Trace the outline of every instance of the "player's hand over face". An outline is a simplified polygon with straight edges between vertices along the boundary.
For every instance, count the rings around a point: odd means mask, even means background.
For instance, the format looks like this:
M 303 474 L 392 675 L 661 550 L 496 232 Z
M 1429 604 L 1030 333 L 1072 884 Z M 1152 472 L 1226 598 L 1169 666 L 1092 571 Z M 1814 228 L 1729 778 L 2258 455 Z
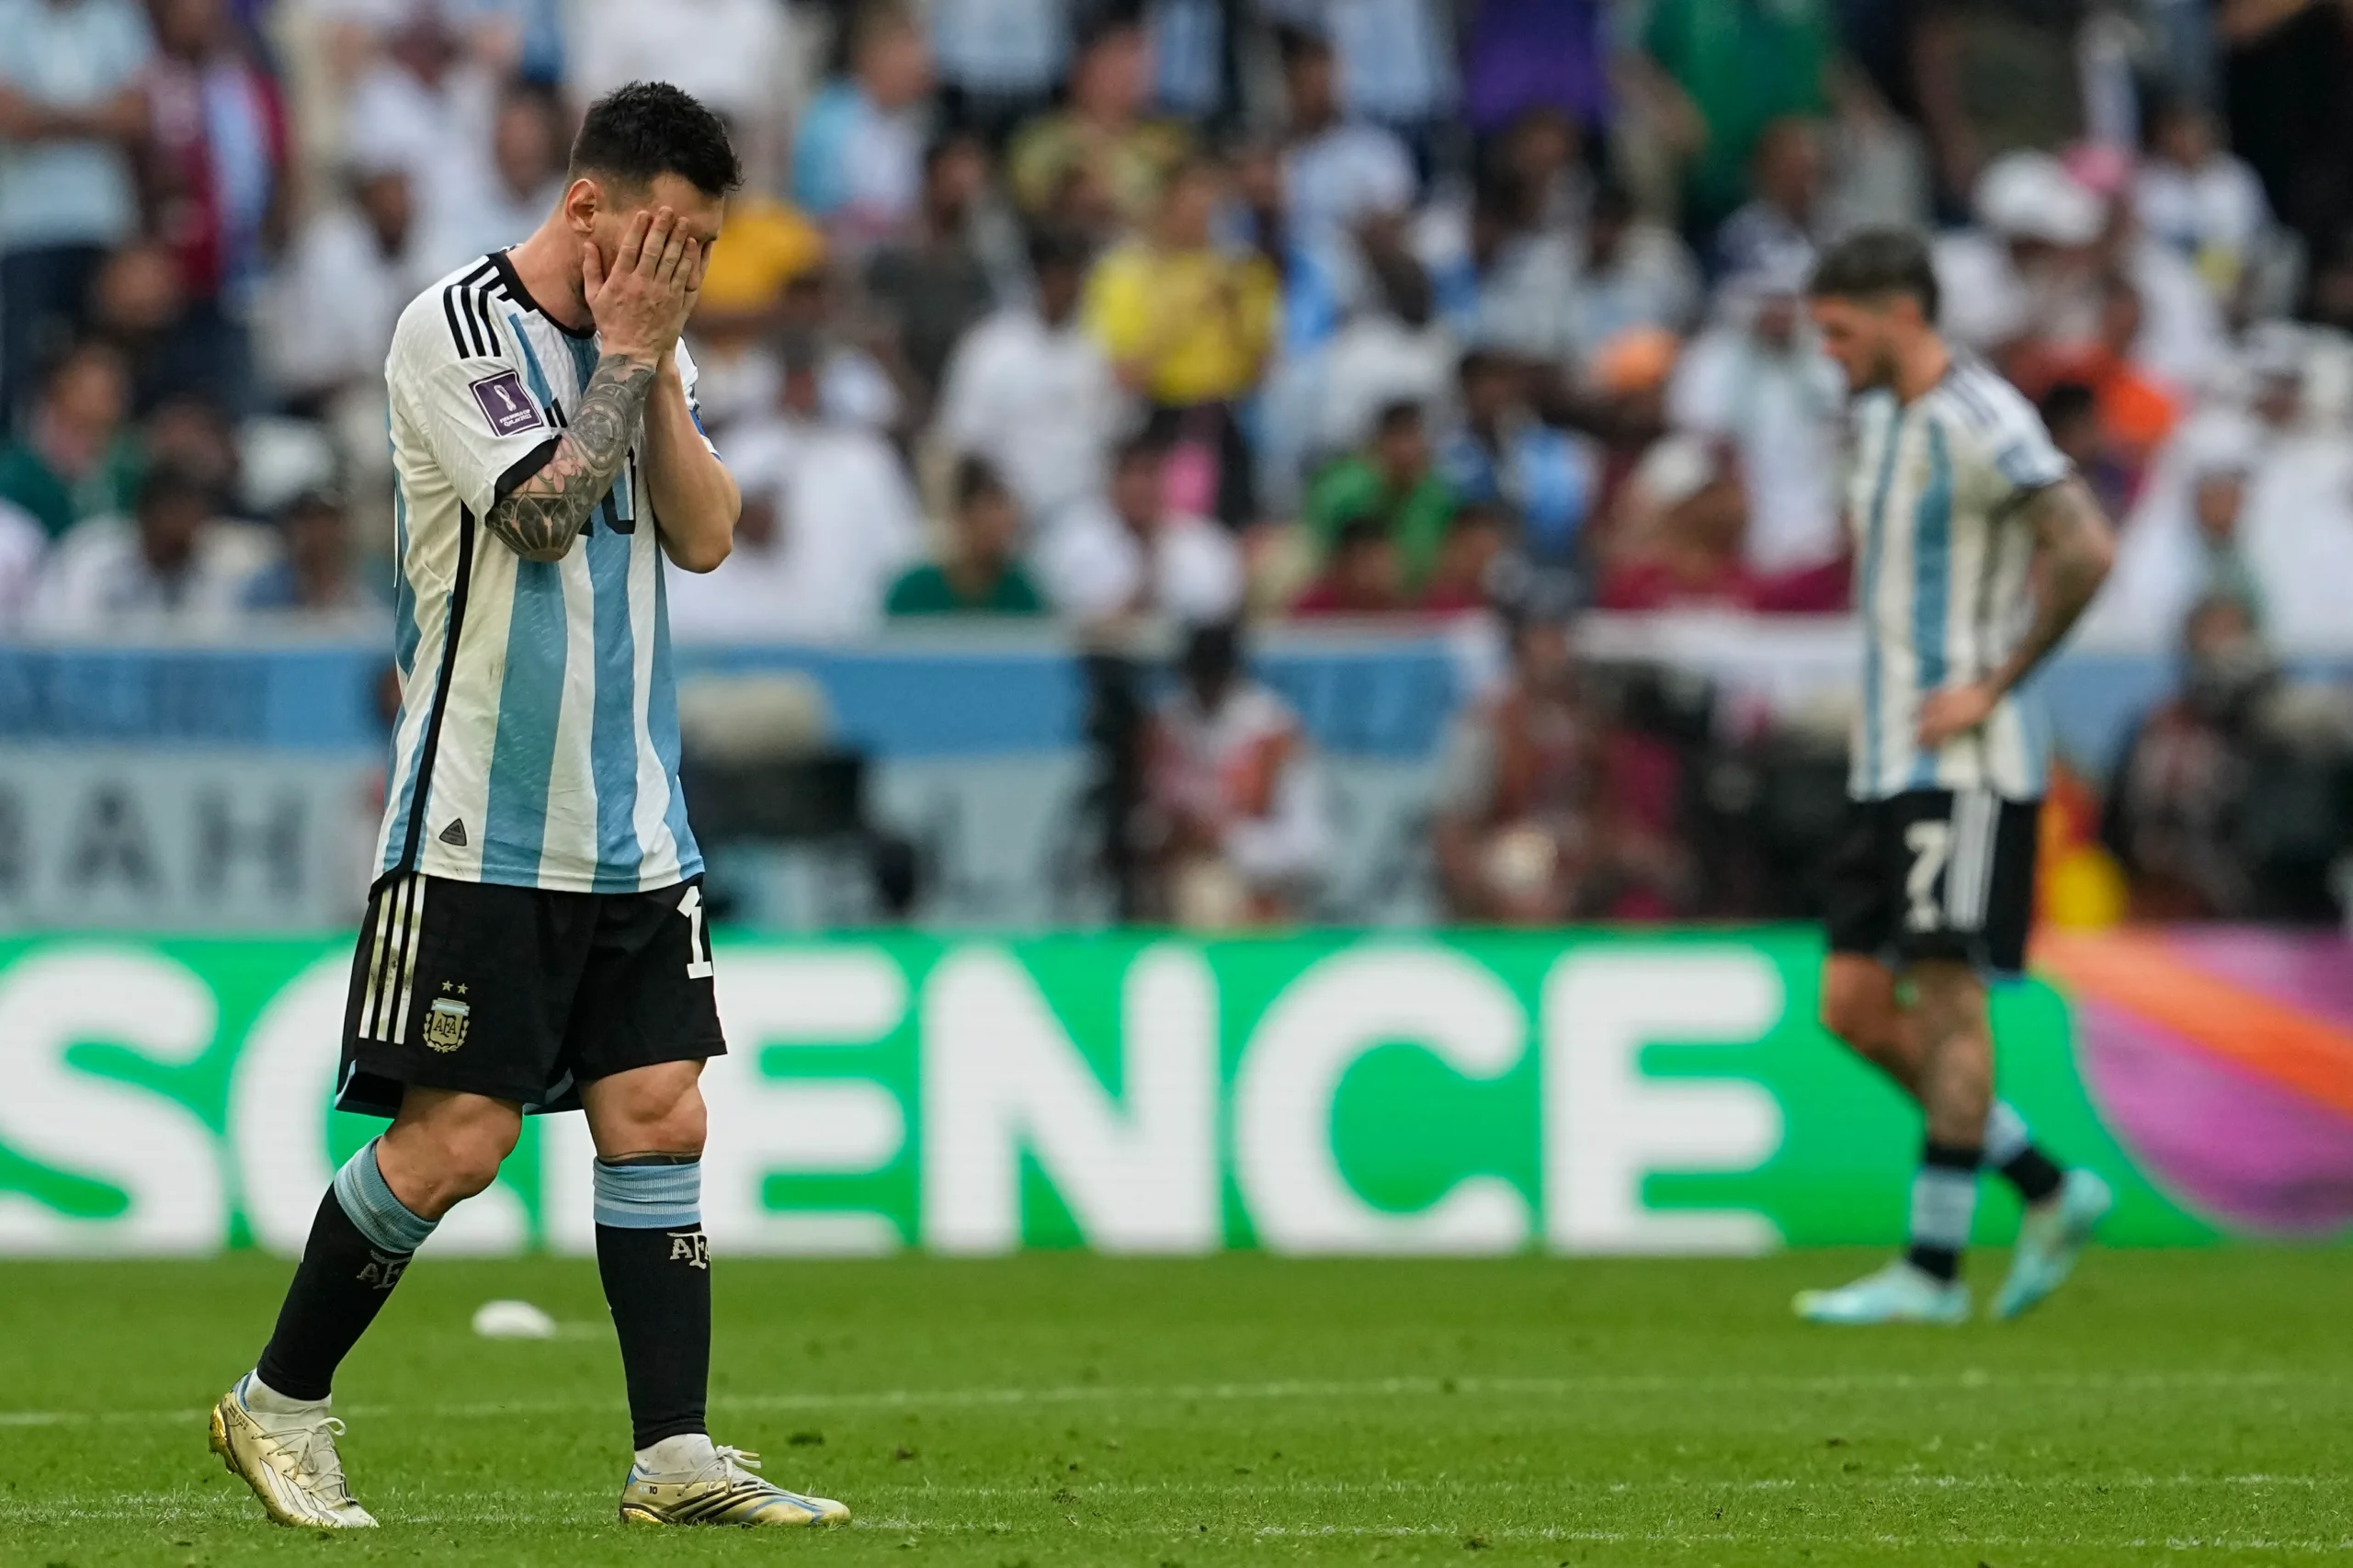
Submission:
M 1955 736 L 1975 730 L 1992 714 L 1999 697 L 1990 687 L 1981 682 L 1943 688 L 1928 695 L 1923 703 L 1918 733 L 1922 747 L 1934 749 Z
M 700 248 L 667 207 L 636 213 L 608 265 L 593 242 L 585 242 L 583 258 L 584 293 L 605 350 L 660 365 L 670 357 L 698 294 L 701 273 Z

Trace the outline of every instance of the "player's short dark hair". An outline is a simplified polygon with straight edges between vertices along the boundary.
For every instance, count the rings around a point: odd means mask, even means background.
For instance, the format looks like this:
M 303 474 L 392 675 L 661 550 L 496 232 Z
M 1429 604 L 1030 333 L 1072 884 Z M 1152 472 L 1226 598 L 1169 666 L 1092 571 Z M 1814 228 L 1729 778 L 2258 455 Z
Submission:
M 1936 322 L 1940 305 L 1940 290 L 1927 244 L 1916 232 L 1899 228 L 1868 228 L 1850 234 L 1832 244 L 1820 257 L 1807 284 L 1809 298 L 1863 300 L 1906 293 L 1916 301 L 1926 320 Z
M 621 86 L 590 105 L 570 153 L 570 174 L 575 178 L 594 172 L 643 187 L 664 174 L 675 174 L 708 196 L 726 196 L 743 183 L 742 165 L 720 118 L 683 90 L 666 83 L 638 81 Z

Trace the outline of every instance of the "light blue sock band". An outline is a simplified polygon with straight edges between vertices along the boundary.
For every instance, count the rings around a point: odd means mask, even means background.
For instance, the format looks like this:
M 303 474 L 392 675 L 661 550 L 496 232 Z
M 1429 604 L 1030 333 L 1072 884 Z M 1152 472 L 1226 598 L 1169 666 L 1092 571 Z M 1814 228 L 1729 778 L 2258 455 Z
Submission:
M 594 1218 L 596 1224 L 626 1229 L 685 1229 L 699 1227 L 699 1161 L 670 1164 L 610 1164 L 599 1158 L 594 1165 Z
M 389 1253 L 404 1255 L 414 1252 L 432 1233 L 438 1221 L 415 1215 L 396 1198 L 382 1176 L 376 1156 L 377 1141 L 371 1140 L 336 1172 L 332 1188 L 341 1207 L 369 1243 Z
M 1916 1172 L 1911 1196 L 1909 1239 L 1914 1244 L 1961 1251 L 1968 1246 L 1977 1196 L 1977 1173 L 1926 1164 Z
M 1995 1101 L 1990 1109 L 1984 1134 L 1984 1165 L 1996 1170 L 2006 1165 L 2029 1147 L 2031 1141 L 2029 1130 L 2022 1116 L 2008 1102 Z

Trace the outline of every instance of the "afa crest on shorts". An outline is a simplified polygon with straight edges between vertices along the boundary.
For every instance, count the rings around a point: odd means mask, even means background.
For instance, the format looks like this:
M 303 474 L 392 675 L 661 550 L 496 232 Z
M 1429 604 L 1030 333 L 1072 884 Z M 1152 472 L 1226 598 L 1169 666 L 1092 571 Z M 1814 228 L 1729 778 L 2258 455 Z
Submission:
M 436 998 L 431 1002 L 424 1025 L 423 1037 L 426 1044 L 434 1051 L 446 1053 L 455 1051 L 464 1044 L 470 1028 L 470 1005 L 467 1001 L 446 994 Z

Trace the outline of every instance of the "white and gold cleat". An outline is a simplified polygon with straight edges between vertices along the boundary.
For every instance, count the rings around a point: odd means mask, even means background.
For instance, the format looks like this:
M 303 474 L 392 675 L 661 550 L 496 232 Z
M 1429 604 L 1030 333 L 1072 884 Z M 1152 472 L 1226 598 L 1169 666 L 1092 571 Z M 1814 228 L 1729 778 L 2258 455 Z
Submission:
M 711 1459 L 691 1472 L 678 1475 L 651 1474 L 633 1465 L 620 1503 L 620 1520 L 625 1524 L 760 1527 L 831 1527 L 848 1523 L 851 1513 L 842 1503 L 789 1493 L 751 1472 L 759 1468 L 758 1455 L 726 1447 L 716 1447 Z
M 334 1439 L 345 1429 L 342 1421 L 324 1414 L 302 1416 L 275 1416 L 253 1410 L 245 1402 L 246 1380 L 241 1380 L 211 1411 L 210 1446 L 229 1470 L 250 1484 L 272 1521 L 285 1526 L 332 1528 L 373 1528 L 378 1521 L 351 1498 Z

